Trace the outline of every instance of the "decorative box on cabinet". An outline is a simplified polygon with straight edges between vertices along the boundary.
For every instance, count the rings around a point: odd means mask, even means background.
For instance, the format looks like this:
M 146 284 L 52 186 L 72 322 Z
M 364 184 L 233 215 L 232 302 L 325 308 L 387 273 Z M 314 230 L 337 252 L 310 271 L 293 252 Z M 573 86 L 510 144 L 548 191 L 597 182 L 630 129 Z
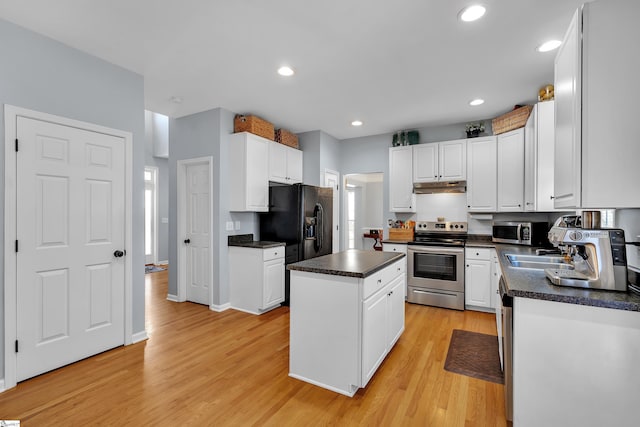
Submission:
M 229 177 L 230 211 L 245 211 L 268 212 L 268 199 L 269 195 L 268 172 L 269 140 L 247 132 L 243 132 L 230 135 L 229 146 Z
M 637 51 L 637 42 L 640 38 L 640 27 L 637 23 L 637 17 L 640 13 L 640 1 L 597 1 L 585 3 L 574 15 L 555 60 L 555 129 L 554 208 L 620 208 L 640 206 L 640 191 L 623 190 L 620 183 L 640 183 L 640 169 L 638 165 L 640 150 L 634 125 L 637 121 L 637 101 L 640 96 L 640 79 L 636 76 L 640 65 L 640 56 L 628 54 Z

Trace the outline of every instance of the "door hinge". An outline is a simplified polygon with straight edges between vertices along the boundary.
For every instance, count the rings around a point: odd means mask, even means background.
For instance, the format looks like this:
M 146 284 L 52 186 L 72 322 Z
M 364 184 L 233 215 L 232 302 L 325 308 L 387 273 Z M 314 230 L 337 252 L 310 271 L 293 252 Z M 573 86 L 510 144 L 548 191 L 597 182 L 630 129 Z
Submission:
M 15 252 L 17 253 L 19 248 L 18 241 L 17 239 L 15 242 Z
M 15 340 L 15 352 L 18 353 L 19 349 L 19 347 L 18 340 Z
M 15 140 L 15 151 L 18 152 L 19 150 L 19 143 L 17 137 Z

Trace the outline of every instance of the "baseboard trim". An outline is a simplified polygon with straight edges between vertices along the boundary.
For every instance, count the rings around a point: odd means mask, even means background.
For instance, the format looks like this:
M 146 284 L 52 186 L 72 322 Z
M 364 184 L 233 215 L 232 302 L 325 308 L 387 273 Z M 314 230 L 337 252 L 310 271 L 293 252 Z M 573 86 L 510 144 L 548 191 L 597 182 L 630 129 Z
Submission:
M 132 344 L 134 344 L 149 339 L 149 338 L 145 329 L 143 331 L 136 333 L 132 335 Z
M 0 393 L 2 393 L 6 391 L 5 387 L 5 383 L 4 379 L 0 379 Z
M 165 261 L 159 261 L 155 264 L 158 265 L 168 265 L 169 263 L 169 261 L 167 260 L 163 260 Z
M 227 310 L 227 309 L 231 308 L 231 304 L 229 303 L 224 303 L 226 304 L 219 305 L 213 304 L 209 306 L 210 310 L 217 312 L 222 312 Z
M 178 299 L 177 295 L 169 294 L 167 296 L 167 300 L 174 302 L 179 302 Z

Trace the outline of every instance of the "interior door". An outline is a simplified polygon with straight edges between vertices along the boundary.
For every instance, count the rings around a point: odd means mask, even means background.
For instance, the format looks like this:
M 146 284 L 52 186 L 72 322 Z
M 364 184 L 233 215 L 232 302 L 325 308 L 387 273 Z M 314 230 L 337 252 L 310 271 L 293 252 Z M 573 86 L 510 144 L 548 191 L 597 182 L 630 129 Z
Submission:
M 17 117 L 17 131 L 20 147 L 17 157 L 17 216 L 16 225 L 18 249 L 16 259 L 17 289 L 17 330 L 18 346 L 16 372 L 17 382 L 117 346 L 124 345 L 125 221 L 125 145 L 123 138 L 33 119 Z
M 333 202 L 332 215 L 333 219 L 332 226 L 332 252 L 335 253 L 340 250 L 339 219 L 340 206 L 339 185 L 339 176 L 338 172 L 327 170 L 325 170 L 325 175 L 324 186 L 329 187 L 333 189 Z
M 210 266 L 212 261 L 210 250 L 211 206 L 211 188 L 209 163 L 186 164 L 186 222 L 184 243 L 186 247 L 186 267 L 187 301 L 210 305 L 210 288 L 211 281 Z

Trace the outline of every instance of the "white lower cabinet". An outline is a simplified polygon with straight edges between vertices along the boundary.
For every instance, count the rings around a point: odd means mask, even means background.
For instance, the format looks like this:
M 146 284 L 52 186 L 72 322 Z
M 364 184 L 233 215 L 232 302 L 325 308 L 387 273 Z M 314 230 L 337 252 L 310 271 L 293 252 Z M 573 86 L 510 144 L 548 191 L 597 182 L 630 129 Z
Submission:
M 231 246 L 229 251 L 230 304 L 232 308 L 254 314 L 260 314 L 277 307 L 284 301 L 285 269 L 284 262 L 285 246 L 265 249 L 257 248 L 237 247 Z
M 496 319 L 496 325 L 499 347 L 498 345 L 501 368 L 503 365 L 503 352 L 502 343 L 503 339 L 502 326 L 502 303 L 499 286 L 501 275 L 501 271 L 496 249 L 490 249 L 491 265 L 491 290 L 493 297 L 493 303 L 492 307 L 495 309 Z
M 351 397 L 360 388 L 365 387 L 403 332 L 404 328 L 406 276 L 406 256 L 389 266 L 365 278 L 350 277 L 291 270 L 290 334 L 290 376 Z
M 465 309 L 478 309 L 482 311 L 492 311 L 494 304 L 494 299 L 492 289 L 491 273 L 492 269 L 490 257 L 491 248 L 479 248 L 469 247 L 465 249 Z
M 394 252 L 407 254 L 407 244 L 399 244 L 383 243 L 383 251 L 386 252 Z

